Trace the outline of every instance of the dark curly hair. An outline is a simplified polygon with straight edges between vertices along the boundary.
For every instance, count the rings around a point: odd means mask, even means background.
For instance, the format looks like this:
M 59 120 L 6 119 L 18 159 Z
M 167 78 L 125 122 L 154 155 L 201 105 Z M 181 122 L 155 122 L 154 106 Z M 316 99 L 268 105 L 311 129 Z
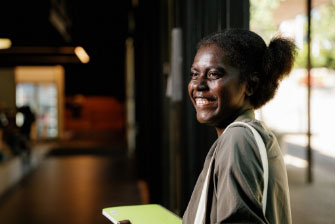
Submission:
M 232 66 L 240 69 L 240 77 L 242 82 L 247 81 L 247 88 L 252 88 L 253 93 L 250 97 L 250 102 L 255 109 L 259 108 L 271 100 L 274 96 L 281 80 L 291 71 L 296 53 L 296 47 L 293 41 L 289 39 L 281 37 L 274 37 L 267 46 L 262 38 L 257 34 L 251 31 L 239 29 L 231 29 L 221 32 L 217 32 L 203 38 L 197 45 L 197 50 L 204 45 L 215 44 L 222 48 L 223 50 L 225 60 Z

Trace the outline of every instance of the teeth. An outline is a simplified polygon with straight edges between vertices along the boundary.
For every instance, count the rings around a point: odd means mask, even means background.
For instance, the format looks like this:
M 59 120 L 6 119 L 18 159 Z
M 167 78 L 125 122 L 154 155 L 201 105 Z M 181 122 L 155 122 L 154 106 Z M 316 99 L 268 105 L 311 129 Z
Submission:
M 195 100 L 197 105 L 201 106 L 199 105 L 205 105 L 209 103 L 209 101 L 207 99 L 203 98 L 196 98 Z

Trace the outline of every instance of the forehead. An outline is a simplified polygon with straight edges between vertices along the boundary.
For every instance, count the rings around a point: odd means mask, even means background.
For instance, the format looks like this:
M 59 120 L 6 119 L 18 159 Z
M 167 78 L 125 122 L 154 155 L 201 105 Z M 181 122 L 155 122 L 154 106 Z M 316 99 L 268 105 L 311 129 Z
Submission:
M 225 52 L 222 48 L 215 44 L 207 44 L 205 45 L 200 47 L 197 52 L 194 58 L 193 64 L 197 64 L 220 63 L 224 63 L 225 61 Z

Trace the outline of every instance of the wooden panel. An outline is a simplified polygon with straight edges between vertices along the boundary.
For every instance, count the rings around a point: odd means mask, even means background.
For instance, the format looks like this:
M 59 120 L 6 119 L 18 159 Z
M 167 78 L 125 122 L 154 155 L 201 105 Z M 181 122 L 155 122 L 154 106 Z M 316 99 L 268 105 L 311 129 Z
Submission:
M 67 130 L 85 132 L 83 131 L 106 130 L 124 130 L 124 111 L 123 104 L 119 102 L 113 97 L 97 96 L 77 96 L 77 98 L 73 97 L 66 97 L 65 129 Z M 81 99 L 78 101 L 78 97 Z

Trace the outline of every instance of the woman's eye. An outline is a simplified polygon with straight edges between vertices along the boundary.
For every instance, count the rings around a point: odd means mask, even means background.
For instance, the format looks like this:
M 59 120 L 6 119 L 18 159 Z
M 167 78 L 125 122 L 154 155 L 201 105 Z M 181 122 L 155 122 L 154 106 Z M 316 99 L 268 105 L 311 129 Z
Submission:
M 194 79 L 198 76 L 198 73 L 194 72 L 191 72 L 190 75 L 191 78 Z
M 217 79 L 221 77 L 222 75 L 220 73 L 214 72 L 209 72 L 208 75 L 209 78 L 212 79 Z

